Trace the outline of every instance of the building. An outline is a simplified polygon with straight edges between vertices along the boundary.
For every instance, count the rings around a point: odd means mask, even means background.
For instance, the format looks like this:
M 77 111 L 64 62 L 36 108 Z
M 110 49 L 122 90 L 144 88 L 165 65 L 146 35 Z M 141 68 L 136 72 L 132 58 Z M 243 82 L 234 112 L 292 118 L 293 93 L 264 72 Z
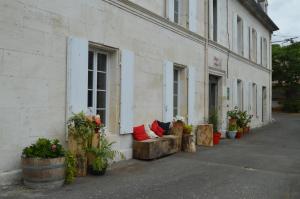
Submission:
M 58 1 L 36 0 L 1 0 L 0 5 L 0 89 L 1 93 L 0 108 L 0 184 L 6 184 L 20 179 L 20 157 L 22 148 L 33 142 L 39 137 L 56 137 L 64 141 L 66 137 L 66 121 L 72 112 L 84 111 L 95 113 L 100 113 L 108 128 L 110 139 L 118 142 L 114 145 L 130 159 L 132 140 L 131 132 L 134 125 L 150 122 L 155 119 L 170 121 L 174 115 L 182 115 L 192 124 L 198 124 L 206 121 L 210 112 L 217 110 L 220 122 L 219 128 L 226 129 L 226 111 L 236 106 L 255 115 L 251 127 L 258 127 L 271 121 L 271 68 L 271 34 L 278 29 L 267 14 L 267 1 L 241 0 L 113 0 L 62 0 Z

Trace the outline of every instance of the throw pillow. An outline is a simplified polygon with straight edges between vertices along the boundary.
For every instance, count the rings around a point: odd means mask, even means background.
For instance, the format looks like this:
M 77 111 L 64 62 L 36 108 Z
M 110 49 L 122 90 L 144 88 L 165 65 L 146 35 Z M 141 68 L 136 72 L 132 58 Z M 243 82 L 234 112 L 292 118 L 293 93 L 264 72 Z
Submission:
M 164 133 L 164 129 L 159 126 L 157 121 L 156 120 L 152 123 L 151 128 L 151 130 L 154 131 L 154 132 L 157 136 L 162 137 Z
M 141 141 L 149 139 L 149 137 L 146 132 L 145 130 L 145 126 L 143 125 L 139 126 L 137 126 L 133 128 L 133 136 L 136 141 Z
M 156 133 L 152 131 L 152 128 L 151 130 L 148 124 L 146 124 L 145 127 L 146 132 L 148 136 L 152 139 L 152 138 L 156 138 L 159 137 Z
M 169 122 L 165 123 L 163 122 L 157 121 L 158 125 L 164 130 L 164 134 L 167 135 L 171 134 L 170 133 L 170 127 L 171 123 Z

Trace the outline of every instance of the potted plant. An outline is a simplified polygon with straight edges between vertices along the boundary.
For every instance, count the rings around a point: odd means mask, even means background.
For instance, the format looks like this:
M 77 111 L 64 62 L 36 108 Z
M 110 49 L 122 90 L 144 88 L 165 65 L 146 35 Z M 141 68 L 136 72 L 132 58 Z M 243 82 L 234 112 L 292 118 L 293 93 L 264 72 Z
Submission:
M 238 115 L 238 111 L 239 113 L 238 107 L 235 107 L 234 109 L 227 112 L 227 116 L 229 121 L 229 124 L 235 124 L 237 123 Z
M 247 115 L 243 129 L 244 131 L 244 133 L 249 133 L 250 129 L 249 123 L 250 124 L 253 117 L 253 115 Z
M 51 140 L 43 138 L 39 138 L 34 144 L 23 149 L 22 156 L 22 169 L 23 179 L 25 186 L 32 188 L 43 189 L 50 189 L 60 187 L 64 184 L 65 178 L 65 153 L 64 149 L 57 139 Z
M 88 169 L 90 174 L 97 175 L 104 175 L 108 166 L 109 166 L 109 161 L 113 160 L 116 156 L 116 155 L 120 155 L 121 159 L 125 159 L 124 155 L 120 152 L 112 149 L 112 144 L 113 146 L 114 142 L 109 142 L 106 138 L 104 134 L 103 133 L 100 137 L 99 142 L 99 147 L 92 147 L 87 149 L 87 152 L 91 154 L 93 156 L 93 160 L 91 165 L 89 165 Z
M 77 177 L 78 176 L 86 176 L 87 166 L 87 161 L 86 148 L 90 145 L 92 137 L 95 132 L 96 126 L 91 117 L 87 116 L 82 112 L 79 113 L 75 114 L 73 114 L 72 118 L 71 116 L 67 123 L 68 127 L 68 146 L 71 153 L 75 156 L 76 160 Z
M 220 138 L 221 138 L 221 134 L 222 133 L 218 132 L 218 116 L 217 112 L 213 112 L 210 116 L 209 119 L 209 123 L 212 124 L 213 124 L 213 144 L 215 145 L 219 144 Z
M 230 139 L 234 139 L 236 137 L 237 129 L 237 125 L 235 124 L 229 124 L 228 130 L 227 134 Z

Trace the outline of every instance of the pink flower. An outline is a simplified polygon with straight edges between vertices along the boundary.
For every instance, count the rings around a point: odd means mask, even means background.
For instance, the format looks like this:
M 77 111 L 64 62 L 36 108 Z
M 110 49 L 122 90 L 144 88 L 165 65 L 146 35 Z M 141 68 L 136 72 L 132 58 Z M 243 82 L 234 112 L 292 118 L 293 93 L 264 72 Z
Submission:
M 99 125 L 97 126 L 101 125 L 101 122 L 100 115 L 96 115 L 95 117 L 95 121 L 96 125 Z

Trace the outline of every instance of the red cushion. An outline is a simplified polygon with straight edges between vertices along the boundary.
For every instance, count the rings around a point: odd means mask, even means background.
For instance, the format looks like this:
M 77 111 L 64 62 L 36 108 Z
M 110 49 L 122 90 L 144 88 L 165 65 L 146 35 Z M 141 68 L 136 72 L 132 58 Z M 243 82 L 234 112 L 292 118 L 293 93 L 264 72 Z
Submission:
M 156 120 L 152 123 L 151 128 L 151 129 L 157 136 L 162 137 L 164 133 L 164 131 L 159 125 L 157 121 Z
M 140 125 L 142 126 L 137 126 L 133 128 L 133 136 L 136 141 L 141 141 L 149 139 L 149 137 L 146 132 L 145 129 L 144 125 Z

